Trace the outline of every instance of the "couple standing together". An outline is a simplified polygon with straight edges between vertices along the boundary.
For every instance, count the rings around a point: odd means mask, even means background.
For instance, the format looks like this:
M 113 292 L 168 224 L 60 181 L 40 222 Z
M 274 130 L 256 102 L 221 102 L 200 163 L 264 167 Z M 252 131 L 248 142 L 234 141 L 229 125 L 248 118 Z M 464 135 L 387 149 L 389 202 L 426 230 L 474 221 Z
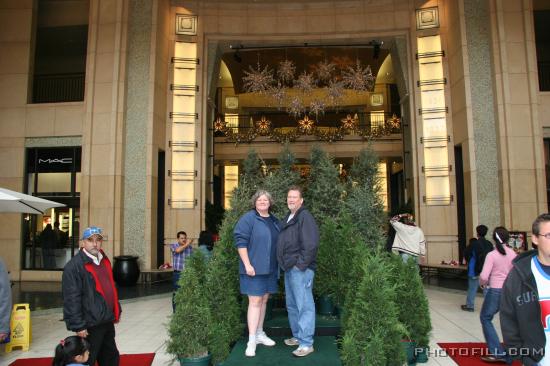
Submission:
M 257 343 L 273 347 L 276 343 L 266 335 L 263 329 L 266 306 L 270 294 L 277 293 L 279 268 L 285 271 L 285 289 L 288 317 L 293 337 L 283 341 L 287 346 L 299 346 L 293 353 L 296 357 L 305 357 L 313 352 L 313 339 L 315 328 L 315 307 L 312 291 L 317 252 L 319 243 L 319 230 L 314 218 L 308 210 L 303 207 L 303 199 L 301 187 L 294 186 L 289 188 L 287 195 L 288 214 L 280 221 L 269 212 L 274 203 L 269 191 L 258 190 L 251 199 L 252 208 L 239 219 L 234 231 L 235 242 L 239 253 L 240 292 L 248 296 L 249 304 L 247 314 L 249 337 L 245 354 L 248 358 L 255 356 Z

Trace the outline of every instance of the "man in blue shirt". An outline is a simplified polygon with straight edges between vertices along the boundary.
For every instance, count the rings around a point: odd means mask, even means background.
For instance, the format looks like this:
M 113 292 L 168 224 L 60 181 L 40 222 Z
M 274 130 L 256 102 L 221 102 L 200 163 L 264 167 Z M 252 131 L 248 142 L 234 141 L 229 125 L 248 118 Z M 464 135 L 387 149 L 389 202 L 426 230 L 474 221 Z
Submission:
M 174 291 L 173 295 L 172 300 L 173 311 L 175 312 L 175 293 L 179 288 L 178 284 L 181 273 L 185 267 L 185 262 L 186 258 L 192 254 L 192 249 L 191 245 L 194 239 L 188 240 L 187 235 L 184 231 L 179 231 L 177 234 L 177 243 L 170 244 L 170 248 L 172 253 L 173 279 L 173 283 Z

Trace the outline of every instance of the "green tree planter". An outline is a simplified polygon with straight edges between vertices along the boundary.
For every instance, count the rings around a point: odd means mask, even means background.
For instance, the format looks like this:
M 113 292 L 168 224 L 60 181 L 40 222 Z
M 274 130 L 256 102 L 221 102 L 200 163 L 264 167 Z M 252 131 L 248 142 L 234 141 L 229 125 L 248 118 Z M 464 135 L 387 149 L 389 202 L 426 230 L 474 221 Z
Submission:
M 178 358 L 179 362 L 181 366 L 210 366 L 211 356 L 209 353 L 208 355 L 201 357 L 182 358 Z
M 406 361 L 408 366 L 416 365 L 415 348 L 416 350 L 416 342 L 412 341 L 402 341 L 401 344 L 404 350 L 406 357 Z
M 317 311 L 319 315 L 333 315 L 335 312 L 335 307 L 333 302 L 330 296 L 324 295 L 323 295 L 318 298 L 318 309 Z

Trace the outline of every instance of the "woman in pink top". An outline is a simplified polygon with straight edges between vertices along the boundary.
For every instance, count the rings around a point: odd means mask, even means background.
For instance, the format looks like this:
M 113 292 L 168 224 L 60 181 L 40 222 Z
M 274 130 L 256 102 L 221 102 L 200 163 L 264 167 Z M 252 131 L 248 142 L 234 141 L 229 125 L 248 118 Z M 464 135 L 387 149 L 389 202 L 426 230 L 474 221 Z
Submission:
M 512 262 L 516 255 L 516 253 L 505 245 L 508 241 L 510 237 L 508 230 L 503 227 L 496 227 L 493 233 L 493 239 L 495 243 L 495 249 L 487 254 L 483 268 L 479 278 L 480 285 L 486 288 L 484 300 L 480 315 L 480 319 L 484 335 L 489 350 L 489 354 L 480 358 L 486 362 L 494 362 L 511 363 L 510 357 L 506 355 L 492 322 L 494 315 L 499 311 L 502 286 L 508 274 L 513 267 Z

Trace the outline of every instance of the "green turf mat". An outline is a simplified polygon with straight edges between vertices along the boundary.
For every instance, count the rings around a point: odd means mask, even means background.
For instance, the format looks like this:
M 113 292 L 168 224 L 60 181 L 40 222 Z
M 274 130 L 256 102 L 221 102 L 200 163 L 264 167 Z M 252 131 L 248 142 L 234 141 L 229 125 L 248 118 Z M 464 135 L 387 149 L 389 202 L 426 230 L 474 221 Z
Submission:
M 234 347 L 229 357 L 223 364 L 223 366 L 259 365 L 264 366 L 284 366 L 288 365 L 311 366 L 340 366 L 341 363 L 335 339 L 335 337 L 329 336 L 322 336 L 314 338 L 314 345 L 315 351 L 306 357 L 300 358 L 293 356 L 292 351 L 297 348 L 287 346 L 283 343 L 284 337 L 272 337 L 278 343 L 273 347 L 268 347 L 258 344 L 255 357 L 246 357 L 244 353 L 246 346 L 247 339 L 241 339 Z

